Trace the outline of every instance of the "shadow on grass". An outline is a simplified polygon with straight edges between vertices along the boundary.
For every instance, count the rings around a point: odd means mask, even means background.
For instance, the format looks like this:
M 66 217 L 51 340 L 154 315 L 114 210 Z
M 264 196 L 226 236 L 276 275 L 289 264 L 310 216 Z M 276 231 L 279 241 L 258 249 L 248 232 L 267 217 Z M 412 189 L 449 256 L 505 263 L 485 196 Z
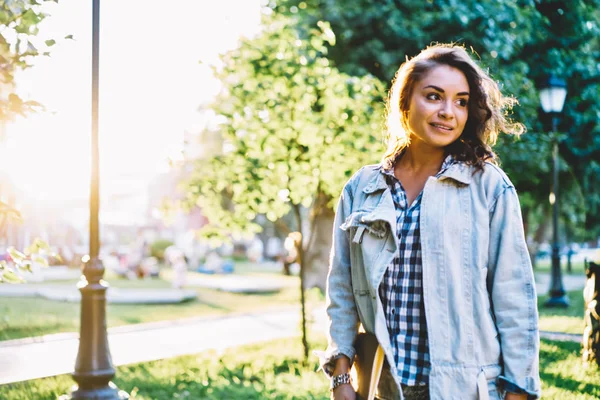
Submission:
M 228 357 L 224 359 L 216 359 L 185 369 L 181 369 L 177 376 L 167 379 L 163 376 L 158 375 L 155 366 L 150 363 L 143 365 L 133 366 L 128 370 L 120 369 L 120 378 L 115 381 L 121 388 L 137 388 L 133 390 L 139 398 L 150 399 L 184 398 L 197 399 L 246 399 L 251 400 L 266 399 L 328 399 L 327 387 L 311 388 L 312 385 L 302 385 L 303 375 L 310 373 L 315 375 L 316 365 L 305 366 L 295 358 L 287 357 L 278 362 L 262 364 L 255 359 L 251 360 L 235 361 Z
M 585 368 L 581 359 L 581 347 L 580 343 L 560 342 L 543 340 L 540 351 L 540 377 L 546 387 L 561 389 L 573 393 L 573 395 L 584 394 L 598 396 L 595 398 L 600 398 L 600 370 L 595 366 Z
M 264 388 L 259 379 L 243 379 L 243 372 L 239 370 L 234 371 L 220 370 L 221 377 L 205 376 L 200 368 L 194 368 L 183 371 L 175 377 L 166 380 L 156 376 L 153 368 L 146 368 L 142 365 L 134 367 L 132 371 L 120 371 L 120 378 L 114 381 L 121 388 L 132 388 L 131 392 L 136 393 L 134 398 L 153 399 L 188 398 L 193 399 L 263 399 Z
M 192 301 L 192 302 L 196 302 L 200 304 L 202 304 L 212 309 L 226 312 L 230 312 L 233 311 L 232 308 L 224 306 L 221 304 L 209 301 L 203 296 L 199 296 L 198 298 Z
M 590 383 L 582 382 L 578 380 L 570 378 L 566 378 L 561 374 L 545 373 L 541 373 L 540 376 L 541 379 L 546 382 L 552 382 L 552 386 L 561 389 L 572 392 L 574 394 L 579 394 L 583 393 L 588 394 L 594 394 L 598 395 L 600 391 L 598 385 Z
M 0 326 L 0 341 L 19 339 L 23 338 L 41 336 L 43 335 L 64 332 L 70 332 L 74 330 L 73 326 L 69 324 L 53 323 L 55 324 L 46 324 L 39 326 L 15 325 Z
M 291 400 L 310 399 L 327 400 L 329 395 L 328 382 L 322 373 L 315 372 L 317 368 L 316 358 L 312 357 L 306 365 L 301 359 L 302 349 L 298 338 L 272 341 L 268 343 L 234 348 L 222 353 L 215 351 L 163 360 L 119 367 L 115 381 L 118 387 L 129 392 L 134 400 L 203 399 L 284 399 Z M 556 342 L 543 340 L 541 344 L 540 370 L 545 398 L 567 400 L 600 398 L 600 371 L 596 368 L 584 369 L 581 363 L 579 345 L 575 343 Z M 0 398 L 4 400 L 54 400 L 59 395 L 67 392 L 73 383 L 71 376 L 63 375 L 58 377 L 0 386 Z M 325 340 L 311 343 L 311 349 L 324 348 Z
M 170 359 L 119 367 L 114 381 L 119 388 L 130 393 L 132 400 L 203 399 L 247 399 L 251 400 L 266 399 L 299 399 L 327 400 L 329 395 L 328 382 L 322 373 L 315 372 L 317 368 L 316 357 L 306 364 L 299 360 L 302 352 L 298 339 L 274 341 L 268 344 L 245 346 L 229 350 L 222 354 L 216 351 Z M 22 400 L 26 399 L 47 400 L 55 399 L 60 395 L 66 393 L 73 384 L 71 377 L 67 375 L 0 386 L 0 398 L 4 400 Z M 313 344 L 313 348 L 322 347 L 325 343 Z
M 142 322 L 141 318 L 137 317 L 124 317 L 123 316 L 122 321 L 128 324 L 135 324 L 140 323 Z

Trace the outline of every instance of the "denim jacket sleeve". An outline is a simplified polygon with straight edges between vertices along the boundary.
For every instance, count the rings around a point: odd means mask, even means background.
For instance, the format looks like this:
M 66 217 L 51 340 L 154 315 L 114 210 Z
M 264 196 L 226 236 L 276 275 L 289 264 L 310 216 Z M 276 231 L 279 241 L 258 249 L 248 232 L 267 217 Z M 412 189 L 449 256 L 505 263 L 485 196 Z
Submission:
M 352 199 L 352 191 L 347 184 L 339 200 L 335 216 L 333 232 L 333 243 L 330 258 L 330 262 L 326 288 L 326 306 L 329 323 L 327 334 L 328 340 L 328 346 L 326 351 L 317 353 L 320 359 L 321 367 L 328 376 L 333 372 L 335 360 L 344 354 L 352 361 L 355 354 L 353 345 L 358 329 L 358 317 L 352 287 L 350 252 L 349 240 L 346 232 L 340 228 L 351 211 Z
M 539 341 L 537 299 L 530 257 L 527 250 L 519 201 L 514 187 L 507 184 L 497 197 L 490 211 L 490 231 L 489 258 L 487 283 L 490 294 L 493 312 L 499 334 L 503 363 L 503 371 L 498 383 L 506 390 L 517 393 L 520 389 L 528 394 L 528 399 L 535 399 L 541 396 L 539 372 Z

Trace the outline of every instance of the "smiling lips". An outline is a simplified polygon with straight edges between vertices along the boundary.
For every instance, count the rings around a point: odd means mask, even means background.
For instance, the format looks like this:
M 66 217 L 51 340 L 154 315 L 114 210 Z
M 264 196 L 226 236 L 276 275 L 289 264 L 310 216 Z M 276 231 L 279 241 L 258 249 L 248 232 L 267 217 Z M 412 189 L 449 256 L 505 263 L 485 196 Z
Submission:
M 430 125 L 434 127 L 442 130 L 449 131 L 453 130 L 454 129 L 450 126 L 445 125 L 437 123 L 431 123 Z

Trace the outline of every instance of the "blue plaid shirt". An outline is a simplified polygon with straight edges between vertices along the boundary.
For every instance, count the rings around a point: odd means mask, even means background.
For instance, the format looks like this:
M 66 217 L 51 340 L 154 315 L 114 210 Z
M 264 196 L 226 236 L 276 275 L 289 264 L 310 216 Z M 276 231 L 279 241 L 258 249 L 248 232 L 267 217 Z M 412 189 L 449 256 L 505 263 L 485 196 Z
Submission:
M 412 205 L 408 205 L 405 191 L 400 182 L 394 175 L 392 166 L 390 170 L 382 170 L 390 188 L 396 211 L 396 231 L 398 238 L 398 252 L 387 269 L 379 289 L 386 317 L 387 326 L 393 349 L 394 359 L 401 383 L 410 386 L 427 384 L 430 371 L 429 349 L 427 335 L 427 327 L 424 307 L 422 283 L 422 266 L 419 218 L 420 214 L 422 191 L 414 201 Z M 449 155 L 444 161 L 437 177 L 453 163 L 453 158 Z

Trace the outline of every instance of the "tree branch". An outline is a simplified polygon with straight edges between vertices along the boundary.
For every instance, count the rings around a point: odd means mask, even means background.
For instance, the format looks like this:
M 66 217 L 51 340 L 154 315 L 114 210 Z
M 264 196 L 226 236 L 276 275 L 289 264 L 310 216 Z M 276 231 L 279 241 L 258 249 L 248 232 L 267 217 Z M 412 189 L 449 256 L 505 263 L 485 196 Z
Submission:
M 280 232 L 286 236 L 290 233 L 292 232 L 292 231 L 288 225 L 284 223 L 281 219 L 278 219 L 273 223 L 276 229 L 280 230 Z

